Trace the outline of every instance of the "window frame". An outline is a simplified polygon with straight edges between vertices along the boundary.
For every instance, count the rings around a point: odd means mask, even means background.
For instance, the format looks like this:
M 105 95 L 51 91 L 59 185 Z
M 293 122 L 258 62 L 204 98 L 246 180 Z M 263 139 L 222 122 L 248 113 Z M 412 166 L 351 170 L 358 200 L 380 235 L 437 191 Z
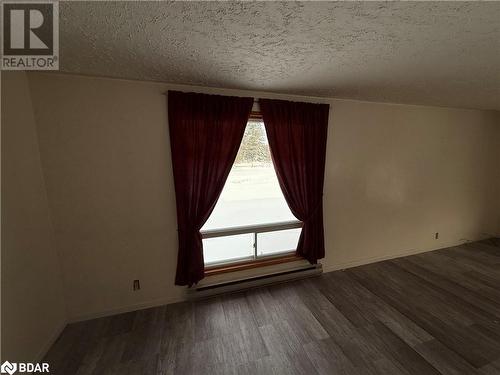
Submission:
M 252 225 L 204 230 L 200 231 L 202 239 L 213 238 L 252 233 L 254 234 L 254 251 L 251 257 L 238 258 L 222 261 L 205 263 L 205 274 L 209 275 L 240 270 L 299 260 L 304 259 L 296 254 L 296 249 L 285 250 L 274 254 L 262 255 L 258 255 L 258 233 L 274 232 L 291 229 L 302 228 L 304 224 L 298 220 L 289 221 Z M 256 111 L 252 111 L 248 120 L 262 120 L 262 114 Z
M 297 249 L 291 249 L 278 252 L 279 253 L 264 255 L 258 255 L 258 233 L 276 232 L 291 229 L 302 228 L 303 224 L 300 220 L 293 220 L 291 221 L 253 225 L 233 227 L 200 231 L 202 239 L 223 237 L 251 233 L 254 235 L 253 256 L 228 260 L 224 261 L 209 263 L 205 263 L 206 268 L 207 267 L 230 264 L 238 262 L 256 260 L 280 256 L 293 254 Z

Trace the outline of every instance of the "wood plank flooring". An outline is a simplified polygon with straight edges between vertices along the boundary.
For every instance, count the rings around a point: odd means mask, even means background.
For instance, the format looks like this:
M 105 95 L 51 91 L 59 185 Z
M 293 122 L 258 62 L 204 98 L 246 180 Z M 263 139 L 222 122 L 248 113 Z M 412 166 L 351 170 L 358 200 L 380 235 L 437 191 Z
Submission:
M 187 302 L 123 314 L 69 325 L 44 359 L 51 364 L 51 373 L 64 375 L 187 374 L 408 374 L 483 375 L 500 374 L 500 242 L 495 239 L 465 245 L 324 274 L 320 277 L 297 281 L 196 302 Z

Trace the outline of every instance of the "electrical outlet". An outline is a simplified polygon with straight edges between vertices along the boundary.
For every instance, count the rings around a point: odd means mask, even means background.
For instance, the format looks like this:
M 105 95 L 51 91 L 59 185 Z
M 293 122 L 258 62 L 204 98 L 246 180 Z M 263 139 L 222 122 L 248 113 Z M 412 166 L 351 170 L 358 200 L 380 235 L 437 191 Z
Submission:
M 133 290 L 135 291 L 140 290 L 140 281 L 138 280 L 134 280 L 133 283 Z
M 436 232 L 435 235 L 435 239 L 439 239 L 439 232 Z

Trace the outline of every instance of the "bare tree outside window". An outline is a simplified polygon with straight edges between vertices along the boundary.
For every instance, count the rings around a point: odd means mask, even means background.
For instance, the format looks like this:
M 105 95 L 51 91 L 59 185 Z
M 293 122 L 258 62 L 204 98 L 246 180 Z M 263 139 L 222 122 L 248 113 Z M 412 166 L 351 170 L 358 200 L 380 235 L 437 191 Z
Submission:
M 265 132 L 265 129 L 262 122 L 250 121 L 247 125 L 243 139 L 235 161 L 235 165 L 249 165 L 253 166 L 257 164 L 267 163 L 268 164 L 272 162 L 271 159 L 270 151 Z

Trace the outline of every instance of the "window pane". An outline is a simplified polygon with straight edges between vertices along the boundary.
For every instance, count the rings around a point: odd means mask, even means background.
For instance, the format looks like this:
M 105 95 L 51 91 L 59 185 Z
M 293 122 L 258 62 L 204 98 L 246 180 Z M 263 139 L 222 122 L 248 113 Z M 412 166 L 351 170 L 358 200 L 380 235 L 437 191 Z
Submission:
M 299 238 L 302 228 L 295 228 L 286 230 L 271 232 L 259 233 L 257 239 L 257 243 L 258 255 L 269 255 L 283 252 L 287 252 L 296 250 Z
M 290 211 L 281 191 L 270 155 L 270 151 L 263 122 L 259 121 L 249 121 L 237 156 L 220 197 L 212 214 L 202 230 L 226 228 L 231 227 L 297 220 Z
M 242 258 L 253 257 L 254 251 L 253 245 L 254 245 L 254 233 L 249 233 L 247 234 L 236 235 L 230 236 L 218 237 L 203 239 L 203 246 L 204 260 L 205 264 L 221 262 L 230 260 L 234 260 Z

